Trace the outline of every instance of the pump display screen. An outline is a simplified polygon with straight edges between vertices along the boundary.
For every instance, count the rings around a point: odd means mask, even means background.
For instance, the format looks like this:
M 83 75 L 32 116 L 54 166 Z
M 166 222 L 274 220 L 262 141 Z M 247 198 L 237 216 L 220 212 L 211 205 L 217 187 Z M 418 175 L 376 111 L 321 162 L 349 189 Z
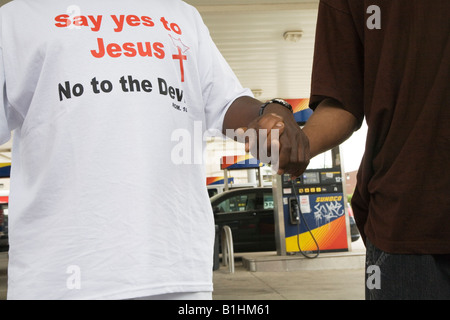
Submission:
M 294 181 L 290 180 L 292 179 L 290 175 L 283 175 L 282 185 L 285 194 L 293 194 L 293 189 L 292 191 L 293 183 L 297 189 L 298 187 L 298 192 L 303 195 L 308 194 L 322 193 L 324 194 L 332 192 L 342 192 L 343 187 L 342 182 L 341 173 L 335 168 L 331 169 L 315 169 L 309 170 L 305 172 L 298 178 Z M 285 190 L 291 190 L 288 192 Z
M 318 184 L 320 183 L 320 179 L 319 172 L 305 172 L 303 175 L 303 184 L 308 185 L 314 184 Z
M 321 182 L 326 184 L 339 183 L 341 182 L 341 176 L 340 172 L 322 172 L 321 175 Z

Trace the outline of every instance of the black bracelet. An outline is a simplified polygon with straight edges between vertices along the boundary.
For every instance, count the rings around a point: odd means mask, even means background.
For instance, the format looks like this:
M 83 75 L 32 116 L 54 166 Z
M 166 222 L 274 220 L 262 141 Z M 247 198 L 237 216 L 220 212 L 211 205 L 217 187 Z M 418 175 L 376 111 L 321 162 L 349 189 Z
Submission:
M 281 105 L 286 108 L 290 110 L 293 114 L 293 109 L 291 105 L 287 102 L 285 100 L 279 99 L 273 99 L 269 101 L 262 105 L 261 110 L 260 108 L 259 116 L 262 116 L 266 107 L 270 104 L 271 104 L 275 103 Z

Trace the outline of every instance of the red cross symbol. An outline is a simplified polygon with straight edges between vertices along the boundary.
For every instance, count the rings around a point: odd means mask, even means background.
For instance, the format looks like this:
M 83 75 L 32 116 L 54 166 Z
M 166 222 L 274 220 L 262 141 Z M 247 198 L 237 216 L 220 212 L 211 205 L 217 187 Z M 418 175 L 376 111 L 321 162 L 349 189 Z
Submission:
M 187 56 L 185 55 L 183 55 L 183 53 L 180 47 L 177 46 L 178 52 L 178 54 L 176 55 L 172 55 L 172 56 L 174 60 L 179 60 L 180 62 L 181 78 L 181 82 L 184 82 L 185 79 L 184 74 L 184 65 L 183 60 L 187 60 Z

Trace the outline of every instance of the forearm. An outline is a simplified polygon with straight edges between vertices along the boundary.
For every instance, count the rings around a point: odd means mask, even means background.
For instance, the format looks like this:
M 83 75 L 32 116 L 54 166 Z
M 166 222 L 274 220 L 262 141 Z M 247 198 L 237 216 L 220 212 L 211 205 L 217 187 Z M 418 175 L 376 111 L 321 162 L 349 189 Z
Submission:
M 259 116 L 259 111 L 262 104 L 259 100 L 250 97 L 244 96 L 246 97 L 241 97 L 235 100 L 228 110 L 225 117 L 223 125 L 223 133 L 226 134 L 226 130 L 234 130 L 247 127 L 249 123 L 255 119 Z
M 331 99 L 326 99 L 318 106 L 313 114 L 307 122 L 303 130 L 309 140 L 310 146 L 310 154 L 312 158 L 334 147 L 339 145 L 349 138 L 355 131 L 358 127 L 358 121 L 355 116 L 343 109 L 339 102 Z
M 259 113 L 262 106 L 263 102 L 253 98 L 249 97 L 241 97 L 236 99 L 229 109 L 225 117 L 223 125 L 223 133 L 225 134 L 227 130 L 235 130 L 241 128 L 246 128 L 252 122 L 259 117 Z M 275 114 L 280 117 L 284 121 L 289 120 L 293 121 L 293 115 L 289 110 L 282 106 L 278 104 L 270 104 L 264 109 L 264 114 Z

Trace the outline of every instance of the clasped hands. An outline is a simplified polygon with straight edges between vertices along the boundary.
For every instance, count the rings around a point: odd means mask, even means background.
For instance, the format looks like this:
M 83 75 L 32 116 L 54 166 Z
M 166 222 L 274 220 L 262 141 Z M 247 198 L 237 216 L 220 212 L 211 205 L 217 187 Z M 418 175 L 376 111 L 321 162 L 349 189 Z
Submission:
M 310 161 L 310 157 L 309 142 L 308 138 L 296 122 L 292 115 L 284 117 L 275 113 L 267 113 L 251 122 L 248 127 L 236 129 L 237 141 L 245 143 L 245 151 L 262 162 L 271 164 L 273 171 L 280 175 L 285 174 L 291 175 L 292 178 L 297 178 L 305 171 Z

